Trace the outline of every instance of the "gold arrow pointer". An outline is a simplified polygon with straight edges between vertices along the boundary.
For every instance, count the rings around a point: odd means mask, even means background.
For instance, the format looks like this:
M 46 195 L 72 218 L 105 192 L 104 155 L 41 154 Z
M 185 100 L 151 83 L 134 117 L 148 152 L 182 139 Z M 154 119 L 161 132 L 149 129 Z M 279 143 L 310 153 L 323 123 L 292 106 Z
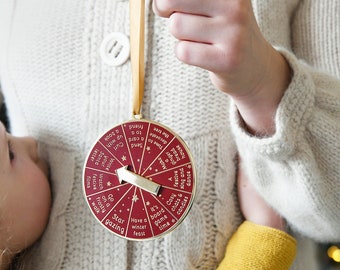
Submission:
M 158 184 L 150 180 L 132 172 L 128 170 L 128 166 L 124 166 L 116 170 L 120 183 L 124 181 L 136 186 L 157 196 L 161 185 Z

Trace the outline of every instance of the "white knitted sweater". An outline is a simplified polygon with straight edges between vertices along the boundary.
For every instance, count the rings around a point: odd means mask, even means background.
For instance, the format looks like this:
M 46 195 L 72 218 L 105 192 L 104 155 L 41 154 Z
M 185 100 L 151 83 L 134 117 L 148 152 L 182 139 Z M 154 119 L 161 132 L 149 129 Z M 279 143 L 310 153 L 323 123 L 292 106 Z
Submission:
M 28 269 L 42 270 L 71 269 L 214 269 L 223 256 L 227 241 L 241 221 L 235 191 L 235 156 L 237 147 L 241 151 L 252 181 L 269 203 L 283 215 L 296 233 L 322 241 L 340 241 L 340 149 L 339 145 L 340 75 L 340 2 L 336 0 L 285 0 L 253 0 L 254 10 L 263 33 L 287 58 L 293 69 L 293 78 L 276 114 L 276 133 L 272 138 L 261 139 L 249 136 L 239 125 L 237 113 L 226 95 L 213 88 L 205 71 L 185 65 L 176 60 L 173 53 L 174 40 L 168 32 L 166 20 L 155 17 L 148 2 L 146 18 L 146 85 L 143 107 L 143 117 L 158 121 L 170 127 L 184 139 L 193 153 L 197 165 L 198 183 L 196 200 L 186 220 L 172 233 L 161 239 L 144 242 L 130 242 L 117 237 L 106 230 L 94 219 L 85 203 L 82 191 L 82 168 L 87 152 L 100 134 L 116 124 L 129 119 L 131 112 L 131 70 L 129 61 L 118 67 L 107 66 L 101 59 L 98 52 L 103 38 L 111 32 L 129 33 L 129 0 L 28 0 L 22 1 L 0 0 L 0 82 L 8 106 L 13 134 L 18 135 L 32 134 L 42 142 L 45 155 L 51 165 L 52 186 L 54 198 L 50 221 L 44 236 L 34 247 L 26 264 Z M 299 253 L 294 269 L 316 269 L 311 259 L 316 255 L 302 235 L 299 239 Z

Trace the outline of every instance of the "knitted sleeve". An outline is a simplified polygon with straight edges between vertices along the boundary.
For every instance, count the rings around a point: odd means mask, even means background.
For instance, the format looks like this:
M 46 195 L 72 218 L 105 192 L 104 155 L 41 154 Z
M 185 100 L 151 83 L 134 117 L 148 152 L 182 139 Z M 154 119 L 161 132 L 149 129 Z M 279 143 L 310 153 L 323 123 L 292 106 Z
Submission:
M 282 99 L 276 114 L 276 132 L 272 137 L 260 138 L 249 135 L 243 128 L 237 109 L 233 105 L 231 116 L 232 128 L 238 148 L 244 162 L 245 170 L 254 186 L 273 208 L 277 210 L 287 220 L 291 227 L 306 235 L 319 241 L 340 241 L 340 213 L 339 209 L 340 201 L 340 107 L 340 80 L 323 73 L 316 71 L 299 60 L 292 54 L 280 48 L 276 48 L 285 56 L 293 71 L 293 77 L 290 85 Z
M 229 241 L 224 258 L 217 269 L 218 270 L 254 270 L 258 269 L 265 270 L 270 270 L 274 269 L 279 270 L 284 270 L 289 269 L 296 255 L 296 240 L 288 234 L 282 231 L 268 227 L 255 224 L 246 220 L 241 225 Z
M 317 70 L 301 61 L 298 57 L 308 59 L 308 63 L 313 62 L 315 67 L 322 67 L 320 61 L 331 70 L 333 74 L 339 74 L 339 62 L 333 60 L 340 56 L 334 48 L 338 48 L 339 33 L 329 30 L 329 25 L 337 26 L 339 21 L 335 8 L 338 2 L 325 2 L 293 0 L 282 1 L 268 0 L 252 0 L 254 10 L 261 30 L 265 37 L 286 58 L 292 69 L 292 80 L 281 101 L 275 117 L 276 132 L 273 136 L 266 138 L 259 138 L 249 135 L 243 128 L 236 108 L 232 106 L 231 121 L 232 129 L 240 153 L 244 162 L 245 170 L 257 191 L 286 219 L 292 229 L 297 231 L 318 241 L 340 241 L 340 213 L 339 209 L 340 198 L 340 78 L 331 76 Z M 308 35 L 303 42 L 298 38 L 311 32 L 316 33 L 327 33 L 327 44 L 312 34 Z M 290 53 L 293 43 L 295 51 L 299 50 L 299 56 Z M 318 44 L 314 50 L 308 48 L 309 44 Z M 331 38 L 328 34 L 333 34 L 335 38 Z M 296 23 L 292 29 L 292 22 Z M 306 29 L 307 25 L 311 27 Z

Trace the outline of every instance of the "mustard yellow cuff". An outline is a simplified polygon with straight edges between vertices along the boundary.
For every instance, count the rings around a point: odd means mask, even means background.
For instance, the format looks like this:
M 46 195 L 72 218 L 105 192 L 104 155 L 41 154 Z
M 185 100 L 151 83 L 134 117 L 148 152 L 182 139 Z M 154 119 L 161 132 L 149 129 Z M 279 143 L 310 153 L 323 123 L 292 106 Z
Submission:
M 259 269 L 264 270 L 285 270 L 289 269 L 293 262 L 296 255 L 296 240 L 288 234 L 280 230 L 256 224 L 248 221 L 244 221 L 233 235 L 228 244 L 225 256 L 218 268 L 218 270 L 255 270 Z

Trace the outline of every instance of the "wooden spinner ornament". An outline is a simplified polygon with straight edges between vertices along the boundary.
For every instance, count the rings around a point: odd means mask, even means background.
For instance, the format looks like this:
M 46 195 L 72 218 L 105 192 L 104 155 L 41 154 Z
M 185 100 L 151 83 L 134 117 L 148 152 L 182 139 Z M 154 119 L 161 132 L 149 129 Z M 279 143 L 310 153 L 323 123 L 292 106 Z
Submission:
M 165 235 L 175 229 L 184 219 L 190 210 L 194 199 L 196 184 L 196 174 L 193 159 L 188 148 L 183 140 L 176 134 L 168 128 L 154 121 L 143 119 L 140 113 L 144 89 L 144 16 L 145 8 L 144 0 L 130 0 L 130 23 L 131 55 L 133 90 L 133 111 L 134 119 L 115 126 L 102 135 L 90 150 L 84 165 L 83 178 L 83 188 L 86 201 L 93 215 L 104 227 L 114 234 L 129 240 L 145 240 L 157 238 Z

